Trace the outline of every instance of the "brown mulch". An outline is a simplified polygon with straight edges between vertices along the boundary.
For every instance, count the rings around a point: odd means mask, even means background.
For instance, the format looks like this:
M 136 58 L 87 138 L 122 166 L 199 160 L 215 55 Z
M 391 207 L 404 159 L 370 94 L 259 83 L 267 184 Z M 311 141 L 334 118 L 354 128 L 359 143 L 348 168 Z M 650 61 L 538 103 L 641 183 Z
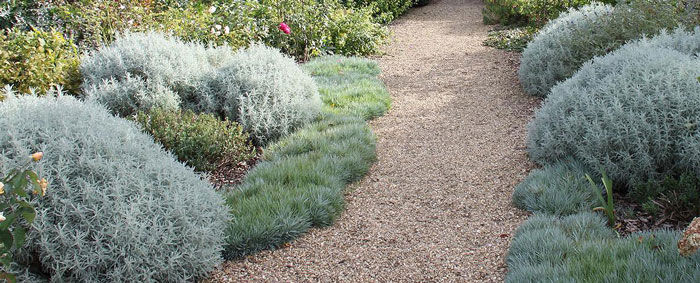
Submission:
M 241 183 L 243 178 L 249 170 L 253 168 L 261 159 L 263 154 L 262 148 L 258 147 L 256 150 L 256 155 L 252 158 L 248 160 L 235 163 L 225 161 L 209 174 L 209 181 L 213 184 L 216 189 L 220 189 L 226 186 L 233 186 Z
M 613 194 L 616 208 L 615 212 L 616 220 L 615 230 L 623 237 L 636 232 L 647 231 L 659 229 L 684 230 L 693 218 L 687 219 L 674 214 L 673 212 L 663 212 L 658 215 L 652 215 L 642 209 L 641 205 L 622 195 Z
M 223 265 L 207 280 L 214 282 L 502 282 L 506 271 L 505 257 L 514 231 L 528 215 L 510 205 L 513 187 L 524 179 L 531 168 L 524 147 L 527 125 L 539 100 L 521 93 L 514 64 L 518 61 L 514 54 L 481 45 L 491 27 L 482 24 L 483 1 L 479 0 L 437 0 L 424 7 L 413 9 L 390 26 L 394 35 L 385 55 L 378 59 L 383 72 L 382 77 L 393 98 L 392 110 L 370 124 L 377 137 L 377 161 L 365 178 L 347 189 L 345 211 L 333 226 L 323 229 L 313 229 L 284 248 L 261 252 Z

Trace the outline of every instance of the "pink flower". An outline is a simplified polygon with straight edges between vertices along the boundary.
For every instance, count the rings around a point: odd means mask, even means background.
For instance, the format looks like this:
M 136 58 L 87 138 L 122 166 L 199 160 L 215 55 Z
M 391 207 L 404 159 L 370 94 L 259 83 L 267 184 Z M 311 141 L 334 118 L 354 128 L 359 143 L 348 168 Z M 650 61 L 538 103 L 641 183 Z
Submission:
M 290 34 L 291 33 L 291 29 L 290 28 L 286 23 L 282 22 L 283 23 L 280 23 L 278 28 L 283 32 L 286 34 Z

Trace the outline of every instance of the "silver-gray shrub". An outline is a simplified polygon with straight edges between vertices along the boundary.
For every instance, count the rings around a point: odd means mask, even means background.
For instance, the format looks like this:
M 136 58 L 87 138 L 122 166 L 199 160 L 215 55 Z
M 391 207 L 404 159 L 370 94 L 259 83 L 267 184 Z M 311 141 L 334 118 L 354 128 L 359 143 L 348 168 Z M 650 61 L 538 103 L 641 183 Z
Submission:
M 203 112 L 212 113 L 239 122 L 256 142 L 261 145 L 287 134 L 298 127 L 313 120 L 320 112 L 321 102 L 315 82 L 296 63 L 293 59 L 282 54 L 276 49 L 258 45 L 234 53 L 227 47 L 210 47 L 197 43 L 190 43 L 155 32 L 143 33 L 129 33 L 119 37 L 111 45 L 103 47 L 85 57 L 81 63 L 81 71 L 84 77 L 83 89 L 87 99 L 104 105 L 114 113 L 124 117 L 156 107 L 175 109 L 188 109 L 198 113 Z
M 238 51 L 227 65 L 219 70 L 212 89 L 216 89 L 222 92 L 223 112 L 229 119 L 237 121 L 248 131 L 258 144 L 265 144 L 289 133 L 293 130 L 313 120 L 320 113 L 321 101 L 316 84 L 311 77 L 302 70 L 291 57 L 285 56 L 276 49 L 260 45 L 254 45 L 246 49 Z
M 546 97 L 554 85 L 570 77 L 587 61 L 596 56 L 601 56 L 618 48 L 628 41 L 640 38 L 645 35 L 651 36 L 663 29 L 674 29 L 680 24 L 691 24 L 695 23 L 672 1 L 662 0 L 633 0 L 628 2 L 623 1 L 614 7 L 597 3 L 592 3 L 577 10 L 573 9 L 561 14 L 558 18 L 548 23 L 534 38 L 523 52 L 519 72 L 519 79 L 526 93 L 537 96 Z
M 128 33 L 120 36 L 112 43 L 88 54 L 82 59 L 80 68 L 84 79 L 83 88 L 87 99 L 96 101 L 108 107 L 113 113 L 123 116 L 128 116 L 140 111 L 148 111 L 152 106 L 180 107 L 194 110 L 198 112 L 207 111 L 217 107 L 218 100 L 206 85 L 207 78 L 212 77 L 221 65 L 226 64 L 233 53 L 228 47 L 209 47 L 200 43 L 186 42 L 177 38 L 154 32 L 147 33 Z
M 680 29 L 671 34 L 663 34 L 652 39 L 644 39 L 628 44 L 616 51 L 588 62 L 571 78 L 553 88 L 551 93 L 529 126 L 528 139 L 528 151 L 531 158 L 541 164 L 547 164 L 571 157 L 581 161 L 590 168 L 605 169 L 611 178 L 624 184 L 633 185 L 689 170 L 700 174 L 700 162 L 693 158 L 700 155 L 700 134 L 697 127 L 700 122 L 700 59 L 697 55 L 700 50 L 700 26 L 690 33 Z
M 66 96 L 40 98 L 25 96 L 9 98 L 0 104 L 0 172 L 5 172 L 26 161 L 32 152 L 44 151 L 44 158 L 34 165 L 39 175 L 47 178 L 49 183 L 47 195 L 37 202 L 37 216 L 24 249 L 22 263 L 40 262 L 42 271 L 54 282 L 178 282 L 193 281 L 204 276 L 220 262 L 225 229 L 230 216 L 222 198 L 209 183 L 195 174 L 192 169 L 178 162 L 132 122 L 113 116 L 103 107 L 92 102 L 82 102 Z

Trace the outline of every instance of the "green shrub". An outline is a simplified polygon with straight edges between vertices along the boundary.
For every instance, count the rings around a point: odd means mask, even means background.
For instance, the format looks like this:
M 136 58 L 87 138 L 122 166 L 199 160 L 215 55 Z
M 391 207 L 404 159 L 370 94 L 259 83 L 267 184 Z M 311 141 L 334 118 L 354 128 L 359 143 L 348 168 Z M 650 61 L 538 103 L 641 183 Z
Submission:
M 507 263 L 509 271 L 505 282 L 694 282 L 700 275 L 700 271 L 697 267 L 700 262 L 700 254 L 685 258 L 679 255 L 676 244 L 680 236 L 679 232 L 662 230 L 632 234 L 624 238 L 618 239 L 613 231 L 606 227 L 605 219 L 590 213 L 583 213 L 561 218 L 550 216 L 534 216 L 519 228 L 508 253 Z
M 373 16 L 378 22 L 386 24 L 394 20 L 407 11 L 415 4 L 416 0 L 340 0 L 345 6 L 355 8 L 362 8 L 369 7 L 374 11 Z
M 293 59 L 282 54 L 276 49 L 260 45 L 254 45 L 247 49 L 241 50 L 232 57 L 229 64 L 218 71 L 212 89 L 219 91 L 225 116 L 240 123 L 257 143 L 263 145 L 290 133 L 294 130 L 315 119 L 321 109 L 321 102 L 316 85 L 311 77 L 307 74 L 295 63 Z
M 584 212 L 590 211 L 598 204 L 597 199 L 590 187 L 589 183 L 584 174 L 594 173 L 594 171 L 590 170 L 578 162 L 570 161 L 556 163 L 553 165 L 548 165 L 543 168 L 534 171 L 521 183 L 516 187 L 513 196 L 513 203 L 516 207 L 527 210 L 532 212 L 564 216 Z
M 692 158 L 700 152 L 700 143 L 698 139 L 697 119 L 700 115 L 700 84 L 697 78 L 700 74 L 700 60 L 696 55 L 700 50 L 700 26 L 693 32 L 686 32 L 681 27 L 672 34 L 665 33 L 650 40 L 646 39 L 628 44 L 616 51 L 587 63 L 571 78 L 553 88 L 551 93 L 535 116 L 529 127 L 527 144 L 530 157 L 541 165 L 572 157 L 592 168 L 600 168 L 606 171 L 612 179 L 624 185 L 634 185 L 653 180 L 659 180 L 668 175 L 677 176 L 685 171 L 700 172 L 700 162 Z
M 645 35 L 656 35 L 663 29 L 672 29 L 685 22 L 686 16 L 682 9 L 671 1 L 661 0 L 636 0 L 629 3 L 620 3 L 615 8 L 597 3 L 564 13 L 558 18 L 550 22 L 540 30 L 524 51 L 521 60 L 519 72 L 519 79 L 526 93 L 543 97 L 547 96 L 554 85 L 570 77 L 587 61 L 596 56 L 602 56 L 618 48 L 630 40 L 638 39 Z
M 377 77 L 381 71 L 376 62 L 362 58 L 351 58 L 339 56 L 326 56 L 310 61 L 302 66 L 311 75 L 319 86 L 320 93 L 324 106 L 324 111 L 332 113 L 357 116 L 369 120 L 381 116 L 387 112 L 391 103 L 390 95 L 382 82 Z
M 45 198 L 36 203 L 38 213 L 18 262 L 31 265 L 33 269 L 56 281 L 107 282 L 175 282 L 194 281 L 208 274 L 221 260 L 221 248 L 224 241 L 224 231 L 229 219 L 228 211 L 221 196 L 213 190 L 212 186 L 153 142 L 152 138 L 140 130 L 135 123 L 113 116 L 102 106 L 89 102 L 82 102 L 68 96 L 38 98 L 30 96 L 8 99 L 0 104 L 0 127 L 8 134 L 0 135 L 0 171 L 4 172 L 25 161 L 31 152 L 44 151 L 44 158 L 37 165 L 37 172 L 48 178 L 49 188 Z
M 75 45 L 69 40 L 64 38 L 62 34 L 56 31 L 44 31 L 38 30 L 28 31 L 22 31 L 18 29 L 0 31 L 0 86 L 10 84 L 15 89 L 23 93 L 27 93 L 34 89 L 38 94 L 45 93 L 48 89 L 60 86 L 65 90 L 71 93 L 77 93 L 81 79 L 78 69 L 80 62 L 79 54 Z
M 664 212 L 669 215 L 672 214 L 682 219 L 689 221 L 700 214 L 700 178 L 695 174 L 686 172 L 677 177 L 666 176 L 664 180 L 660 182 L 647 182 L 631 188 L 628 194 L 635 201 L 645 206 L 645 210 L 654 214 L 660 209 L 656 203 L 662 204 Z
M 36 28 L 43 28 L 48 26 L 55 18 L 52 12 L 53 5 L 52 1 L 4 1 L 1 7 L 0 20 L 0 30 L 15 29 L 28 30 L 33 27 Z
M 587 0 L 554 0 L 542 1 L 520 0 L 485 0 L 486 6 L 482 12 L 485 24 L 520 25 L 528 24 L 536 26 L 541 26 L 550 20 L 557 18 L 561 12 L 566 12 L 568 9 L 580 7 L 595 1 Z M 597 2 L 611 3 L 615 3 L 617 0 L 605 0 Z
M 153 5 L 154 1 L 144 0 L 123 0 L 107 1 L 85 0 L 58 2 L 51 8 L 57 19 L 54 28 L 62 28 L 64 33 L 68 36 L 75 39 L 78 44 L 86 49 L 92 49 L 111 42 L 116 39 L 119 34 L 129 30 L 137 31 L 147 26 L 150 14 L 155 12 Z
M 210 171 L 222 164 L 233 164 L 251 159 L 255 156 L 255 150 L 250 143 L 247 135 L 237 123 L 226 120 L 222 121 L 210 114 L 196 114 L 191 111 L 170 111 L 154 108 L 147 113 L 139 112 L 134 119 L 143 127 L 145 131 L 153 136 L 156 141 L 175 154 L 181 162 L 186 163 L 199 171 Z
M 139 111 L 147 111 L 155 107 L 173 110 L 180 108 L 191 109 L 197 112 L 214 112 L 220 105 L 215 93 L 207 87 L 207 81 L 214 77 L 219 67 L 229 62 L 234 53 L 226 48 L 209 48 L 202 44 L 185 42 L 176 38 L 153 32 L 147 33 L 129 33 L 116 39 L 111 45 L 103 47 L 90 53 L 82 60 L 80 68 L 84 78 L 83 89 L 88 100 L 96 101 L 104 105 L 114 113 L 124 117 L 132 115 Z
M 386 41 L 388 30 L 372 20 L 372 8 L 348 8 L 335 1 L 313 0 L 249 0 L 240 2 L 234 2 L 221 6 L 226 11 L 230 11 L 227 17 L 230 22 L 247 23 L 242 28 L 249 30 L 254 34 L 256 39 L 266 45 L 278 48 L 283 52 L 303 60 L 326 54 L 366 55 L 375 53 L 379 51 L 379 46 Z M 291 34 L 285 34 L 277 29 L 280 22 L 285 22 L 291 29 Z

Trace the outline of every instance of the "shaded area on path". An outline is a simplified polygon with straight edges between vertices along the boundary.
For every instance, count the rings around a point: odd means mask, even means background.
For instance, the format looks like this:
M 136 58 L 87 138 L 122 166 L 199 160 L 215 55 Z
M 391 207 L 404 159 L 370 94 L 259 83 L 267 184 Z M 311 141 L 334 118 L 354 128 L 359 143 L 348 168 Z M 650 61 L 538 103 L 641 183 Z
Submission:
M 454 281 L 502 281 L 505 274 L 505 255 L 513 232 L 527 215 L 510 204 L 513 187 L 525 177 L 531 166 L 526 156 L 524 145 L 527 123 L 538 100 L 525 96 L 519 88 L 514 65 L 517 61 L 516 55 L 482 46 L 489 27 L 482 24 L 482 0 L 438 0 L 425 7 L 414 9 L 391 25 L 394 36 L 384 55 L 379 59 L 383 72 L 382 77 L 393 97 L 393 107 L 387 115 L 371 122 L 378 139 L 378 160 L 364 179 L 348 188 L 346 210 L 335 225 L 324 229 L 315 229 L 280 250 L 267 251 L 225 264 L 217 277 L 226 282 L 252 281 L 291 282 Z

